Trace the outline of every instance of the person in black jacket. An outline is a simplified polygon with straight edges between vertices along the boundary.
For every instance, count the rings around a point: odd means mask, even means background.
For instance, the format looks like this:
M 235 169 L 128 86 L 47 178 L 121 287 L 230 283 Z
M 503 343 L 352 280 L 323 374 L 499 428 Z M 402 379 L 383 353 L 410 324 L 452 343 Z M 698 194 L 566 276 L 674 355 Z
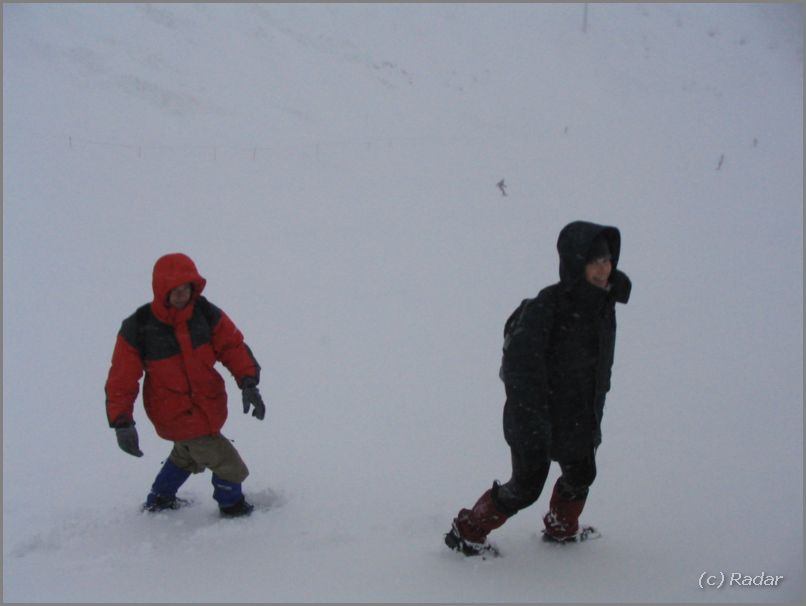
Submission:
M 487 540 L 488 533 L 504 524 L 509 517 L 534 503 L 542 493 L 552 460 L 559 462 L 562 474 L 553 488 L 548 511 L 544 519 L 544 539 L 559 542 L 583 540 L 598 533 L 591 527 L 580 527 L 579 518 L 596 475 L 595 452 L 601 441 L 601 423 L 606 394 L 609 390 L 616 334 L 615 303 L 627 303 L 632 283 L 617 267 L 620 251 L 620 231 L 616 228 L 577 220 L 561 229 L 557 243 L 560 260 L 560 281 L 543 289 L 536 298 L 524 300 L 506 322 L 500 376 L 505 385 L 506 399 L 503 416 L 504 437 L 511 450 L 512 476 L 505 484 L 493 483 L 472 508 L 460 510 L 445 538 L 447 546 L 466 555 L 477 555 L 495 551 Z

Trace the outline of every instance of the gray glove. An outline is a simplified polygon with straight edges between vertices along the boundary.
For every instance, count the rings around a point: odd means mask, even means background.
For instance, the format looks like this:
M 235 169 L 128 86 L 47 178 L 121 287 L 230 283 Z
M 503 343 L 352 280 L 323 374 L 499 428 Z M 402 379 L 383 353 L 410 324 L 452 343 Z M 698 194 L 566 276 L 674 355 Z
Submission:
M 125 452 L 133 456 L 142 457 L 144 453 L 139 449 L 139 438 L 136 428 L 133 426 L 121 427 L 115 427 L 117 441 L 120 448 Z
M 250 405 L 255 407 L 251 415 L 259 420 L 263 420 L 265 416 L 266 408 L 254 378 L 248 377 L 242 381 L 242 394 L 243 410 L 245 414 L 249 413 Z

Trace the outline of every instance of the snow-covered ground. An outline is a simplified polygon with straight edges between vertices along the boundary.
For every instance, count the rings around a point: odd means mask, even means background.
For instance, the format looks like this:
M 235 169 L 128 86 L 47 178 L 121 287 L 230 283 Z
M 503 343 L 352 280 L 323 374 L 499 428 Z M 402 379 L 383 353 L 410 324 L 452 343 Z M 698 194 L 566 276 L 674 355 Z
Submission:
M 801 4 L 627 4 L 584 4 L 3 5 L 3 597 L 5 602 L 800 602 L 803 598 L 803 147 L 803 16 Z M 612 224 L 623 230 L 622 268 L 634 281 L 632 301 L 620 307 L 616 360 L 595 484 L 583 519 L 602 528 L 603 539 L 566 549 L 545 545 L 537 538 L 548 494 L 492 535 L 504 557 L 481 562 L 450 553 L 441 542 L 453 516 L 510 469 L 501 429 L 503 387 L 497 377 L 504 319 L 521 300 L 557 279 L 556 235 L 576 218 Z M 263 366 L 264 423 L 242 414 L 233 380 L 231 416 L 225 428 L 252 469 L 245 492 L 270 508 L 245 520 L 220 520 L 210 494 L 209 473 L 191 477 L 182 492 L 198 502 L 184 511 L 151 517 L 137 510 L 171 445 L 159 439 L 137 403 L 143 459 L 122 454 L 105 422 L 103 385 L 120 320 L 150 298 L 150 270 L 158 256 L 176 250 L 191 255 L 208 281 L 207 295 L 234 318 Z M 698 587 L 719 574 L 783 575 L 777 587 Z

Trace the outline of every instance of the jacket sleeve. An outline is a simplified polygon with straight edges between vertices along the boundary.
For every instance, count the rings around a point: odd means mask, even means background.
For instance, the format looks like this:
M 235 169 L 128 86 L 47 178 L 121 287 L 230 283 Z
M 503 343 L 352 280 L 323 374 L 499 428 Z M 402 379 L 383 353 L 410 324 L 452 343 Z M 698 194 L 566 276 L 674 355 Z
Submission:
M 241 332 L 225 312 L 219 310 L 220 316 L 213 329 L 212 338 L 212 344 L 217 358 L 229 371 L 235 379 L 239 387 L 243 387 L 242 383 L 244 379 L 250 377 L 255 380 L 255 384 L 259 383 L 260 377 L 260 367 L 251 350 L 245 342 Z
M 143 374 L 144 368 L 139 350 L 124 336 L 126 332 L 126 322 L 118 335 L 112 357 L 112 361 L 105 387 L 106 399 L 106 413 L 110 427 L 134 425 L 133 414 L 134 404 L 139 393 L 139 381 Z

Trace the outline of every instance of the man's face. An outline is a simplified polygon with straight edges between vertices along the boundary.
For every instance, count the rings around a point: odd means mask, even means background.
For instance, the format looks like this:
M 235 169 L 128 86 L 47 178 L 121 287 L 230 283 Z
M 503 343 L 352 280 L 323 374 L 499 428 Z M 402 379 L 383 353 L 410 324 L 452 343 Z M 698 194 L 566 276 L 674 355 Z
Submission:
M 594 260 L 586 264 L 585 269 L 585 278 L 590 284 L 603 289 L 607 289 L 610 275 L 612 271 L 612 261 L 609 255 Z
M 171 290 L 168 297 L 168 302 L 171 307 L 180 310 L 185 308 L 190 301 L 192 294 L 192 283 L 187 283 Z

